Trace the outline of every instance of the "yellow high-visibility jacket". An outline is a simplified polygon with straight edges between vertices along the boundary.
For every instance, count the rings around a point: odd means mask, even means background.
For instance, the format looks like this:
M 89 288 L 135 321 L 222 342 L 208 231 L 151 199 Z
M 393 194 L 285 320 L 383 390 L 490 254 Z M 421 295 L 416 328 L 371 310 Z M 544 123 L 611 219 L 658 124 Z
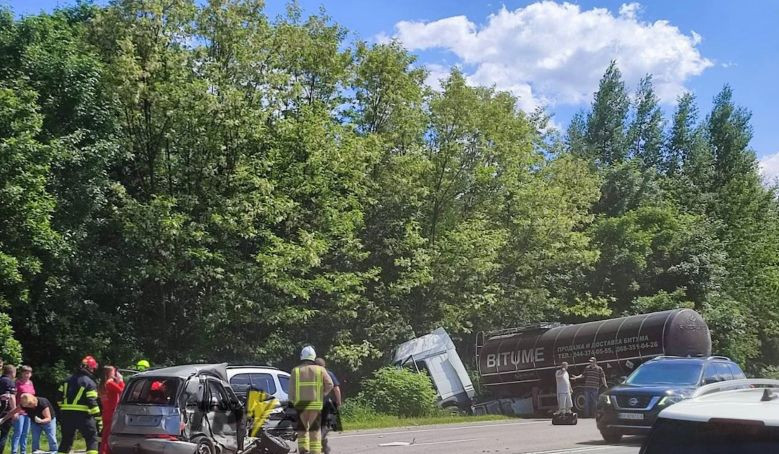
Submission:
M 293 405 L 298 411 L 309 410 L 322 411 L 324 403 L 324 398 L 333 388 L 333 382 L 325 368 L 309 362 L 306 362 L 294 368 L 291 373 L 289 389 L 289 398 Z

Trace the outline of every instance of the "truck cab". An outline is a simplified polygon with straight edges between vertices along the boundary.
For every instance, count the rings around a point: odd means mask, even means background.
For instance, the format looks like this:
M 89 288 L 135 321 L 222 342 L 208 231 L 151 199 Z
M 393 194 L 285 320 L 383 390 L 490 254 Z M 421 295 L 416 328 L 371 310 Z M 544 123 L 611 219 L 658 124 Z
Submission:
M 425 370 L 429 375 L 438 394 L 439 404 L 442 408 L 462 412 L 470 412 L 471 404 L 475 393 L 473 385 L 449 335 L 442 327 L 431 333 L 421 337 L 403 343 L 395 350 L 393 365 L 401 367 L 408 367 L 418 372 Z

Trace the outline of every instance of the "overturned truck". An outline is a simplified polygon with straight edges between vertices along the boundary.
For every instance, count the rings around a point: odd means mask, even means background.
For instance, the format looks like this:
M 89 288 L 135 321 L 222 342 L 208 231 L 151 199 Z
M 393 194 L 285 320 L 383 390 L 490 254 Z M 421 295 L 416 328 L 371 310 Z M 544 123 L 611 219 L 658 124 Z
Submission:
M 688 309 L 680 309 L 573 325 L 545 324 L 522 328 L 479 333 L 476 342 L 476 361 L 481 383 L 489 389 L 495 400 L 475 406 L 477 413 L 507 412 L 506 406 L 512 406 L 511 413 L 534 413 L 557 408 L 554 372 L 566 361 L 572 374 L 580 374 L 591 356 L 595 356 L 605 372 L 610 385 L 616 383 L 643 362 L 659 356 L 707 356 L 711 354 L 711 342 L 709 330 L 703 318 L 695 311 Z M 574 381 L 573 395 L 574 405 L 580 411 L 584 405 L 584 394 Z

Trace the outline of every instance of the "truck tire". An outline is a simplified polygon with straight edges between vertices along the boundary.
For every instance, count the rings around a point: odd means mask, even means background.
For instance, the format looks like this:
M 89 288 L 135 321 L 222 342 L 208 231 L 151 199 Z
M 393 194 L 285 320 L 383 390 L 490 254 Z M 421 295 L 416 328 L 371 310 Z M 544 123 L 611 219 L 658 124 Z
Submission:
M 585 413 L 585 406 L 586 398 L 584 393 L 583 388 L 579 387 L 573 389 L 572 398 L 574 409 L 577 414 L 586 416 Z
M 623 434 L 617 431 L 613 430 L 600 430 L 601 434 L 604 440 L 608 443 L 617 443 L 623 438 Z

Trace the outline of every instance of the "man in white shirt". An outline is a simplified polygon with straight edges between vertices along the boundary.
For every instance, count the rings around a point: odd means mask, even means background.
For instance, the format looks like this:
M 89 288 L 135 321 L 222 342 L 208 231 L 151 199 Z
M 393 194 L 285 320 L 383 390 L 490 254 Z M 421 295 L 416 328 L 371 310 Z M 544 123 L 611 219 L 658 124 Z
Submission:
M 575 380 L 581 378 L 582 375 L 570 377 L 567 370 L 568 364 L 567 362 L 563 362 L 560 369 L 556 371 L 557 397 L 558 399 L 559 413 L 565 414 L 570 413 L 573 406 L 571 394 L 572 392 L 570 380 Z

